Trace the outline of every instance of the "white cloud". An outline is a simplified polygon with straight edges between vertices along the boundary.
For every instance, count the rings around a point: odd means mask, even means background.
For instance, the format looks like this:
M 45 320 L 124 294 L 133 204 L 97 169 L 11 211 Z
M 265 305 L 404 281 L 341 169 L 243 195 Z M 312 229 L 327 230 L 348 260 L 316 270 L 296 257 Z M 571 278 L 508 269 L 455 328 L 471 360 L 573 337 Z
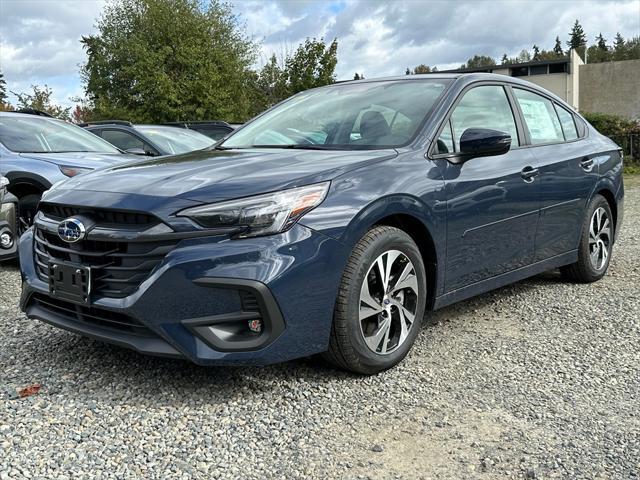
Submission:
M 422 63 L 443 68 L 454 68 L 476 53 L 499 57 L 504 53 L 514 55 L 524 48 L 530 49 L 534 43 L 545 49 L 552 48 L 555 36 L 559 35 L 564 44 L 574 20 L 579 19 L 591 42 L 600 31 L 610 42 L 618 30 L 626 37 L 640 36 L 640 1 L 543 0 L 539 1 L 511 0 L 407 1 L 397 0 L 234 0 L 234 10 L 240 14 L 250 36 L 261 43 L 261 63 L 272 53 L 280 55 L 294 48 L 307 37 L 323 37 L 330 42 L 336 36 L 339 43 L 337 75 L 340 79 L 351 78 L 356 71 L 368 77 L 402 74 L 406 68 Z M 32 84 L 49 84 L 59 102 L 69 104 L 68 97 L 81 93 L 79 66 L 85 58 L 79 39 L 93 32 L 93 25 L 107 0 L 0 0 L 0 67 L 11 90 L 24 91 Z

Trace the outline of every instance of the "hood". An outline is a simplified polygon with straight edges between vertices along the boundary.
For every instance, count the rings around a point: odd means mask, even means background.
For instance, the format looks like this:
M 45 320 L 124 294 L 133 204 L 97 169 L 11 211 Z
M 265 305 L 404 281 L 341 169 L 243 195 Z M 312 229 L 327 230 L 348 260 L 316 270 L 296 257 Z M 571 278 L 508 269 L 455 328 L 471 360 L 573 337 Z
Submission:
M 375 162 L 395 157 L 398 153 L 394 150 L 327 151 L 276 149 L 245 149 L 224 151 L 199 151 L 177 156 L 157 158 L 104 169 L 73 178 L 60 185 L 65 189 L 100 191 L 116 193 L 171 197 L 179 197 L 200 202 L 209 202 L 248 196 L 332 179 L 345 172 Z
M 130 162 L 136 160 L 140 160 L 140 156 L 124 154 L 107 154 L 91 152 L 68 152 L 64 153 L 19 153 L 20 157 L 46 161 L 57 165 L 72 166 L 82 168 L 89 168 L 96 169 L 113 165 L 124 162 Z

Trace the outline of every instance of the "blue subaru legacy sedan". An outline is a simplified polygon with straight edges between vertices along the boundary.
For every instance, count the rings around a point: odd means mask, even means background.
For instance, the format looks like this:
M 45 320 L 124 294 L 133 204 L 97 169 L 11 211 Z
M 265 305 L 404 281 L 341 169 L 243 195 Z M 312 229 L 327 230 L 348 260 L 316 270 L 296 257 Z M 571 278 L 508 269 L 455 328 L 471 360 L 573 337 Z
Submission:
M 27 316 L 88 336 L 151 354 L 185 358 L 202 365 L 268 364 L 320 353 L 337 366 L 369 375 L 391 367 L 405 358 L 418 334 L 425 310 L 432 310 L 557 267 L 567 277 L 578 282 L 597 282 L 607 270 L 623 214 L 622 156 L 618 146 L 601 135 L 561 99 L 525 81 L 492 74 L 448 75 L 436 74 L 343 83 L 302 92 L 264 113 L 209 150 L 106 168 L 67 180 L 44 194 L 33 228 L 22 237 L 19 247 L 23 281 L 21 305 Z

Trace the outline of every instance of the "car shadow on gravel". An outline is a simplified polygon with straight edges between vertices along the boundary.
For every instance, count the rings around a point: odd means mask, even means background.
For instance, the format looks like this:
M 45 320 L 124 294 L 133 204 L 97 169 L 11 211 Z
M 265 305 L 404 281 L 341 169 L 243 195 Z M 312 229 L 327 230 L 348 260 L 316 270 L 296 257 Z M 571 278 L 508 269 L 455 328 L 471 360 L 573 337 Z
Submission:
M 37 327 L 42 337 L 36 342 L 27 342 L 20 347 L 19 357 L 29 357 L 29 369 L 47 372 L 46 378 L 32 380 L 42 382 L 44 395 L 70 391 L 67 382 L 79 385 L 74 389 L 77 400 L 125 403 L 128 397 L 147 400 L 150 407 L 174 404 L 182 399 L 210 404 L 227 402 L 240 392 L 249 397 L 282 388 L 283 383 L 306 382 L 315 386 L 331 383 L 366 381 L 366 377 L 351 374 L 332 368 L 316 356 L 263 367 L 202 367 L 183 360 L 145 356 L 135 352 L 42 325 Z M 542 285 L 564 282 L 558 274 L 552 271 L 456 304 L 426 315 L 421 335 L 430 336 L 430 331 L 441 327 L 442 322 L 451 322 L 471 311 L 511 297 L 524 294 Z

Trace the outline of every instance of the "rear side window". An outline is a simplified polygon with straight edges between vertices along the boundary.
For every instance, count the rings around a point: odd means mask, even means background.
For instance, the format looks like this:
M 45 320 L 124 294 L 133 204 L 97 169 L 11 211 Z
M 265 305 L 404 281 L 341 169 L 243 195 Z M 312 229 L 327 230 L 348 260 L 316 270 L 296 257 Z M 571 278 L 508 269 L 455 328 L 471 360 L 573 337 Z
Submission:
M 561 125 L 564 135 L 566 141 L 573 140 L 578 138 L 578 134 L 574 120 L 574 116 L 565 109 L 556 104 L 555 106 Z
M 564 135 L 556 111 L 552 102 L 546 98 L 526 90 L 516 89 L 513 90 L 516 98 L 524 117 L 530 136 L 532 144 L 540 144 L 560 142 L 564 141 Z
M 516 124 L 505 90 L 502 86 L 492 85 L 486 85 L 473 88 L 466 93 L 455 108 L 451 116 L 451 124 L 453 132 L 454 146 L 459 150 L 460 139 L 464 131 L 470 128 L 482 128 L 491 129 L 507 133 L 511 136 L 513 146 L 519 145 Z M 446 143 L 446 138 L 440 139 Z

